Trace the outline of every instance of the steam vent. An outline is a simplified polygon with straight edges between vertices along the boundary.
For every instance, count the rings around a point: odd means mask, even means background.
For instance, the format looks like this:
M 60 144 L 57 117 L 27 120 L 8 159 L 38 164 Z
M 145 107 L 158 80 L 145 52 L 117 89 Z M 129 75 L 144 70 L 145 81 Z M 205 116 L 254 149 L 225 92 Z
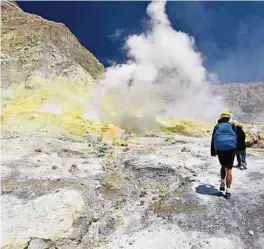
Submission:
M 144 16 L 145 30 L 129 34 L 129 29 L 123 20 L 125 38 L 122 51 L 129 60 L 106 67 L 95 57 L 102 58 L 96 50 L 80 43 L 77 38 L 65 25 L 22 10 L 23 3 L 14 1 L 1 1 L 1 249 L 8 249 L 226 249 L 262 249 L 264 244 L 264 184 L 264 82 L 252 83 L 212 84 L 206 81 L 207 72 L 203 64 L 203 57 L 196 49 L 195 40 L 189 34 L 174 29 L 167 14 L 166 1 L 149 2 Z M 242 127 L 246 138 L 234 133 L 230 124 L 222 120 L 229 133 L 236 141 L 227 165 L 222 165 L 222 173 L 229 172 L 222 181 L 225 191 L 219 192 L 220 174 L 219 149 L 213 150 L 217 143 L 210 139 L 223 109 Z M 93 26 L 106 16 L 114 3 L 109 1 L 107 10 L 101 6 L 103 15 L 86 7 L 91 3 L 83 1 L 77 3 L 87 9 L 86 16 L 93 15 Z M 94 29 L 95 33 L 86 31 L 90 39 L 96 39 L 101 30 Z M 139 2 L 115 2 L 119 6 L 143 4 Z M 71 11 L 70 20 L 78 20 L 78 11 Z M 232 161 L 235 154 L 244 161 L 236 167 L 237 161 Z M 119 20 L 120 16 L 116 15 L 106 20 L 109 26 L 112 19 Z M 233 178 L 232 184 L 227 186 L 231 171 Z M 56 2 L 66 6 L 75 2 Z M 37 9 L 39 2 L 32 2 Z M 44 2 L 52 6 L 53 2 Z

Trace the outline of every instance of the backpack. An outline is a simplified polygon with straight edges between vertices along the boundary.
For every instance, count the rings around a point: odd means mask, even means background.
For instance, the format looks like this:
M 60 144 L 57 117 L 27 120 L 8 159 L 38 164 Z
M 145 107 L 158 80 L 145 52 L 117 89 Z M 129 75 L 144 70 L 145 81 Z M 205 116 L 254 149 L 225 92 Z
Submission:
M 215 130 L 214 137 L 214 145 L 216 150 L 225 151 L 231 150 L 235 150 L 237 146 L 237 136 L 230 123 L 225 122 L 217 125 Z

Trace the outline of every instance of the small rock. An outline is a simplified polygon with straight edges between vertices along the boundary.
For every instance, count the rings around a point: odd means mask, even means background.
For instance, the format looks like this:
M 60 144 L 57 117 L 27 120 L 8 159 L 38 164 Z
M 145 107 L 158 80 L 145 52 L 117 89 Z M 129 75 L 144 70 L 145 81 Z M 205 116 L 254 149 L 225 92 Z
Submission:
M 193 179 L 190 178 L 192 177 L 186 176 L 184 179 L 185 184 L 186 183 L 194 181 L 193 180 Z
M 132 245 L 135 241 L 136 240 L 129 238 L 131 239 L 127 239 L 129 240 L 127 241 L 129 245 Z
M 104 235 L 102 236 L 107 236 L 111 234 L 115 231 L 116 231 L 118 225 L 118 221 L 115 218 L 111 217 L 99 226 L 99 234 Z
M 79 169 L 78 169 L 77 165 L 73 164 L 69 170 L 68 171 L 73 174 L 74 174 L 78 173 Z
M 41 152 L 43 151 L 39 148 L 35 149 L 35 152 Z
M 104 153 L 111 149 L 111 147 L 109 145 L 105 144 L 103 146 L 98 149 L 99 154 L 100 153 Z
M 45 242 L 44 240 L 36 238 L 35 238 L 31 240 L 30 241 L 27 248 L 32 249 L 45 249 L 50 248 L 51 245 L 50 244 Z
M 59 167 L 56 166 L 52 166 L 52 169 L 55 170 Z
M 141 207 L 142 206 L 143 206 L 145 202 L 142 200 L 140 202 Z
M 254 235 L 254 231 L 253 230 L 249 230 L 248 232 L 252 237 Z
M 141 191 L 139 195 L 140 198 L 145 197 L 147 194 L 147 192 L 145 191 Z
M 104 153 L 97 153 L 97 156 L 100 158 L 104 156 Z
M 190 149 L 189 149 L 185 147 L 184 146 L 181 150 L 181 152 L 190 152 Z
M 133 195 L 137 195 L 137 191 L 136 190 L 132 190 L 131 193 Z

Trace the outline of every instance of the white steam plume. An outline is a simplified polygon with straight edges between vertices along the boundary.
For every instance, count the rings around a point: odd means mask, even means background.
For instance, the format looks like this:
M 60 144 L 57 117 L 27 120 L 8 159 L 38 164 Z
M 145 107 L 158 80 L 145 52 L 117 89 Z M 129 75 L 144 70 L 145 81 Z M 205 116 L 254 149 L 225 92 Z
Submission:
M 202 64 L 202 55 L 194 49 L 194 39 L 185 33 L 177 31 L 172 28 L 165 11 L 165 1 L 158 1 L 149 3 L 147 9 L 147 13 L 150 19 L 148 30 L 142 34 L 129 36 L 126 42 L 125 47 L 129 59 L 125 64 L 121 64 L 108 68 L 95 91 L 93 94 L 94 98 L 90 106 L 96 103 L 96 107 L 100 118 L 109 121 L 119 123 L 130 122 L 129 117 L 134 116 L 146 121 L 138 125 L 148 126 L 149 122 L 159 116 L 166 116 L 178 118 L 187 118 L 205 120 L 213 120 L 218 113 L 222 108 L 220 99 L 213 96 L 209 90 L 208 76 L 206 71 Z M 103 110 L 102 105 L 103 100 L 111 96 L 111 100 L 106 104 L 114 113 Z

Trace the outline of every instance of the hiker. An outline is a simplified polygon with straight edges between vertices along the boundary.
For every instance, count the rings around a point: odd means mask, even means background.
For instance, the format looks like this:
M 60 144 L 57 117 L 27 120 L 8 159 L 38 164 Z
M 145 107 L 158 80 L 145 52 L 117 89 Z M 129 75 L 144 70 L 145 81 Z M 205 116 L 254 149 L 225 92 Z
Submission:
M 238 148 L 236 151 L 236 157 L 238 165 L 237 163 L 236 167 L 240 167 L 241 165 L 241 158 Z M 235 120 L 231 120 L 230 123 L 234 131 L 237 133 L 237 121 Z
M 218 158 L 221 165 L 220 173 L 221 181 L 220 187 L 220 191 L 225 191 L 225 180 L 226 182 L 226 197 L 228 200 L 231 196 L 230 188 L 232 181 L 232 169 L 234 161 L 236 151 L 237 143 L 237 136 L 230 123 L 229 123 L 231 116 L 230 112 L 226 110 L 221 113 L 221 114 L 217 124 L 214 128 L 212 136 L 211 147 L 211 156 L 215 156 L 218 155 Z
M 230 123 L 234 131 L 236 132 L 237 126 L 236 128 L 237 121 L 235 120 L 231 120 Z
M 247 169 L 246 156 L 246 145 L 245 141 L 246 137 L 245 132 L 243 130 L 243 125 L 242 123 L 238 123 L 237 126 L 237 132 L 236 130 L 237 138 L 237 153 L 238 163 L 238 167 L 243 170 L 243 169 Z

